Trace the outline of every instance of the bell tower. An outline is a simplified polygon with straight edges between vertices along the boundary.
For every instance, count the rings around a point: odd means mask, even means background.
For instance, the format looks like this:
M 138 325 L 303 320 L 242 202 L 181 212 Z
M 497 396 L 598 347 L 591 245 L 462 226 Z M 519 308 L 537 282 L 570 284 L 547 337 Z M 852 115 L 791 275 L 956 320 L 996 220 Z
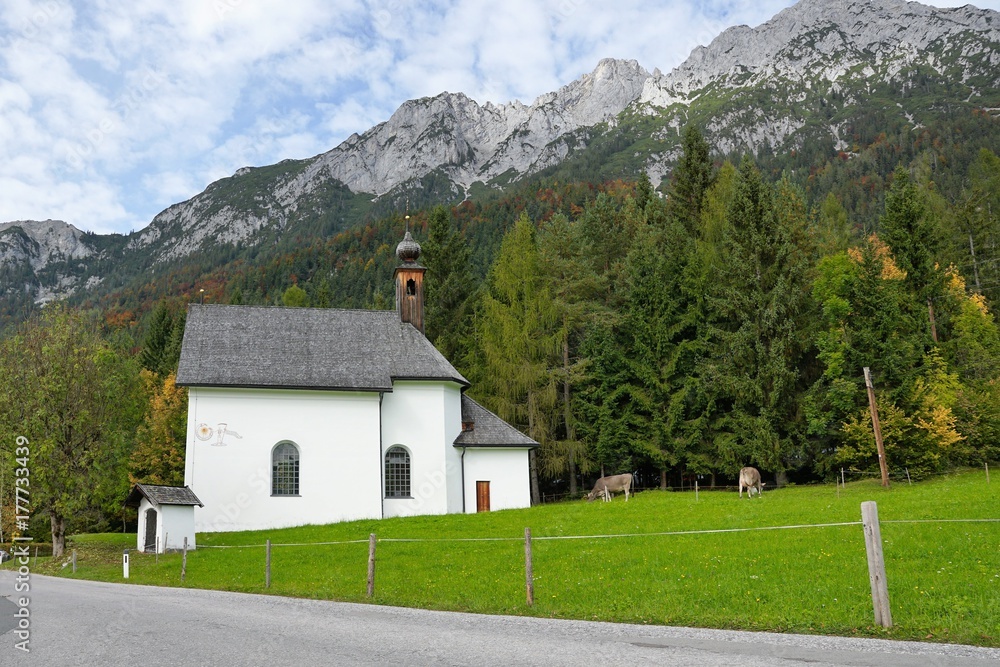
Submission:
M 421 252 L 421 247 L 412 237 L 407 227 L 403 240 L 396 247 L 396 255 L 402 263 L 394 270 L 394 278 L 396 294 L 396 309 L 401 321 L 410 323 L 424 334 L 424 301 L 423 278 L 426 268 L 418 264 L 417 260 Z

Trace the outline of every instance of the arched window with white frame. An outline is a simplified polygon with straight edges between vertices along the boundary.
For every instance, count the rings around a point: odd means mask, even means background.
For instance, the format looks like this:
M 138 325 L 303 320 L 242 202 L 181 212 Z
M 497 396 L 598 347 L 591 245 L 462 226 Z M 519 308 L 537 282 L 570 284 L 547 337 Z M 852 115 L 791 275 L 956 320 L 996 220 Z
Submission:
M 299 496 L 299 481 L 300 455 L 298 447 L 294 443 L 287 441 L 277 443 L 272 451 L 272 479 L 271 492 L 272 496 Z

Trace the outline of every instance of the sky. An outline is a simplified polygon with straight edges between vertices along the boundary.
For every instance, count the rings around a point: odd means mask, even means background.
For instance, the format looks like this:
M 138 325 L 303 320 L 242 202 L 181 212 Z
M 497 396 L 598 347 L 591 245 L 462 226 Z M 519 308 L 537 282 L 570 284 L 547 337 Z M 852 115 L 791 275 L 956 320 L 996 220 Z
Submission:
M 99 234 L 143 229 L 162 209 L 200 193 L 208 184 L 242 168 L 317 155 L 389 118 L 403 101 L 445 92 L 462 92 L 480 103 L 530 102 L 592 71 L 603 57 L 634 59 L 648 70 L 669 71 L 728 27 L 741 24 L 757 26 L 794 2 L 790 0 L 405 0 L 0 0 L 0 221 L 58 219 Z M 978 0 L 975 5 L 1000 11 L 1000 0 Z M 931 0 L 930 5 L 955 6 L 966 2 Z

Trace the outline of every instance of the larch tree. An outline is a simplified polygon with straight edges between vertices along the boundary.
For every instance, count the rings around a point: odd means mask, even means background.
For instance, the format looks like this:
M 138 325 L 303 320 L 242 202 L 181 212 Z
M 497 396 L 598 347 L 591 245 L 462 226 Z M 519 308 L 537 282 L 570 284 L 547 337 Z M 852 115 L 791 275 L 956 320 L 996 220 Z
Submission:
M 470 356 L 469 370 L 474 390 L 488 408 L 542 445 L 541 457 L 546 457 L 552 441 L 553 416 L 558 399 L 558 375 L 552 370 L 559 367 L 561 322 L 558 310 L 542 273 L 533 223 L 523 214 L 504 237 L 499 251 L 489 272 L 475 325 L 476 348 Z M 533 452 L 530 457 L 532 502 L 539 502 L 537 463 Z
M 129 476 L 131 482 L 173 486 L 181 486 L 184 482 L 185 452 L 187 419 L 187 390 L 176 385 L 176 374 L 172 372 L 162 379 L 147 370 L 142 370 L 141 379 L 148 403 L 145 416 L 137 431 L 136 444 L 129 459 Z
M 575 392 L 582 375 L 582 362 L 578 355 L 578 342 L 586 326 L 607 313 L 601 303 L 601 296 L 604 291 L 603 282 L 586 258 L 587 250 L 579 225 L 573 224 L 564 214 L 556 214 L 542 225 L 537 235 L 542 271 L 555 304 L 561 324 L 558 335 L 561 349 L 561 366 L 557 371 L 560 388 L 561 412 L 561 428 L 548 454 L 543 460 L 545 474 L 553 477 L 565 474 L 569 477 L 569 494 L 574 495 L 578 493 L 577 472 L 588 472 L 591 466 L 586 443 L 578 437 Z
M 815 246 L 817 254 L 817 259 L 845 251 L 850 246 L 852 231 L 846 210 L 835 195 L 831 191 L 820 205 L 811 227 L 812 234 L 815 239 Z
M 293 284 L 284 291 L 281 298 L 281 305 L 288 307 L 307 307 L 309 304 L 309 297 L 307 292 L 302 288 Z

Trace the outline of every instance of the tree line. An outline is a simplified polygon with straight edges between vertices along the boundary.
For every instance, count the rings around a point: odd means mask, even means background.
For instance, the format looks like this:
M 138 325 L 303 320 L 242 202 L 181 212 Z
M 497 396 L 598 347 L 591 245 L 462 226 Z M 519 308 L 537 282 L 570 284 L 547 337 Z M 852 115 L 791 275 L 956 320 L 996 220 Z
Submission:
M 998 458 L 1000 338 L 994 318 L 1000 267 L 1000 159 L 984 149 L 962 177 L 957 195 L 944 197 L 923 160 L 894 171 L 876 224 L 856 222 L 832 192 L 811 205 L 801 187 L 786 174 L 772 182 L 749 157 L 736 164 L 714 162 L 698 129 L 687 127 L 680 162 L 658 192 L 645 177 L 595 188 L 554 183 L 474 211 L 470 203 L 415 213 L 415 233 L 424 250 L 427 336 L 472 382 L 471 395 L 542 445 L 533 461 L 535 485 L 575 494 L 589 475 L 641 469 L 657 472 L 663 485 L 690 473 L 729 479 L 745 464 L 779 476 L 829 477 L 836 470 L 876 471 L 878 465 L 861 369 L 871 367 L 889 462 L 915 476 Z M 162 299 L 142 321 L 52 304 L 0 342 L 0 451 L 12 458 L 15 435 L 32 433 L 34 509 L 47 520 L 57 552 L 68 530 L 102 530 L 121 523 L 121 502 L 131 483 L 183 484 L 186 392 L 173 384 L 184 325 L 184 299 Z M 330 243 L 314 243 L 294 256 L 276 257 L 262 270 L 212 278 L 210 300 L 234 303 L 391 308 L 392 249 L 402 226 L 396 216 L 335 237 L 340 253 L 325 258 Z M 473 217 L 486 210 L 496 234 L 468 235 Z M 340 289 L 346 278 L 365 282 L 362 291 Z
M 714 166 L 698 129 L 687 128 L 682 159 L 661 198 L 644 179 L 623 196 L 601 194 L 577 216 L 534 221 L 523 214 L 504 237 L 487 277 L 460 310 L 428 309 L 428 335 L 451 351 L 479 401 L 542 443 L 537 460 L 542 478 L 567 480 L 573 494 L 580 472 L 656 469 L 663 485 L 685 473 L 732 478 L 742 465 L 754 465 L 783 479 L 790 472 L 816 479 L 841 468 L 873 472 L 878 466 L 862 368 L 872 368 L 889 462 L 917 477 L 957 465 L 976 464 L 997 457 L 999 339 L 982 271 L 995 270 L 1000 159 L 984 150 L 972 166 L 958 201 L 945 201 L 920 166 L 895 170 L 875 229 L 854 225 L 833 195 L 810 209 L 802 191 L 786 176 L 767 183 L 751 159 Z M 431 247 L 427 254 L 428 280 L 447 279 L 455 260 Z

